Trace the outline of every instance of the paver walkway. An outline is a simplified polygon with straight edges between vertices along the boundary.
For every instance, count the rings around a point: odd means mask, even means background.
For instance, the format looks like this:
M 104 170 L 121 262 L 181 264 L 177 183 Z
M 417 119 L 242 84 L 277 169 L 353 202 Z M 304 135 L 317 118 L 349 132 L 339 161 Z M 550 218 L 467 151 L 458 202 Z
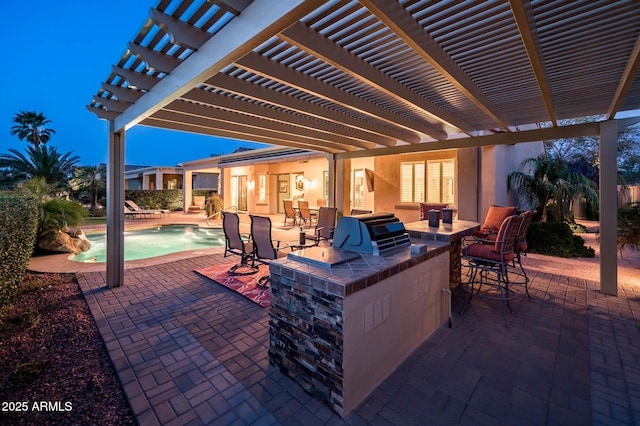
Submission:
M 499 303 L 474 299 L 463 316 L 459 315 L 460 297 L 454 301 L 453 328 L 441 327 L 343 421 L 326 406 L 313 398 L 268 363 L 268 311 L 193 272 L 197 268 L 227 261 L 220 255 L 211 255 L 125 271 L 125 287 L 106 289 L 104 273 L 92 272 L 77 276 L 136 417 L 141 425 L 170 424 L 332 425 L 337 424 L 425 425 L 434 424 L 532 424 L 640 424 L 640 285 L 623 285 L 617 298 L 600 295 L 596 283 L 533 272 L 530 290 L 532 300 L 521 298 L 513 303 L 514 312 L 507 316 L 513 327 L 505 328 Z

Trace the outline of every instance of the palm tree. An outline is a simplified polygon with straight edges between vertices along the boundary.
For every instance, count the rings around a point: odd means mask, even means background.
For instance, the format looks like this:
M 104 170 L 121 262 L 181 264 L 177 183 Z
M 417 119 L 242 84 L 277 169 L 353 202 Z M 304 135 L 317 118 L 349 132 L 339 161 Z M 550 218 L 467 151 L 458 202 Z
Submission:
M 572 172 L 567 161 L 558 156 L 543 153 L 537 157 L 529 158 L 522 161 L 519 170 L 508 175 L 508 190 L 515 190 L 519 195 L 523 196 L 531 207 L 541 211 L 541 221 L 546 223 L 548 208 L 555 205 L 557 219 L 563 219 L 565 209 L 577 196 L 583 196 L 594 207 L 598 201 L 598 195 L 593 182 L 580 173 Z M 522 170 L 530 170 L 529 174 L 522 172 Z
M 37 113 L 33 111 L 21 111 L 13 117 L 13 122 L 17 124 L 11 128 L 11 135 L 17 135 L 20 140 L 25 140 L 33 145 L 37 150 L 41 143 L 46 144 L 55 132 L 54 130 L 46 127 L 45 126 L 52 122 L 46 118 L 42 113 Z
M 8 174 L 7 183 L 18 183 L 36 177 L 42 177 L 50 185 L 55 189 L 63 188 L 66 184 L 79 160 L 79 156 L 72 156 L 72 152 L 61 155 L 54 146 L 49 147 L 44 145 L 38 148 L 32 146 L 28 146 L 26 155 L 14 149 L 9 149 L 10 154 L 4 154 L 0 155 L 0 168 L 4 168 L 8 169 Z
M 88 190 L 91 195 L 91 210 L 96 208 L 99 193 L 106 188 L 106 165 L 99 165 L 97 166 L 89 166 L 79 167 L 74 170 L 73 177 L 69 182 L 70 187 L 75 191 Z
M 39 209 L 38 240 L 52 233 L 64 231 L 69 227 L 77 227 L 81 225 L 86 213 L 85 209 L 77 203 L 49 195 L 56 190 L 42 177 L 38 176 L 26 181 L 20 191 L 36 196 L 39 201 Z

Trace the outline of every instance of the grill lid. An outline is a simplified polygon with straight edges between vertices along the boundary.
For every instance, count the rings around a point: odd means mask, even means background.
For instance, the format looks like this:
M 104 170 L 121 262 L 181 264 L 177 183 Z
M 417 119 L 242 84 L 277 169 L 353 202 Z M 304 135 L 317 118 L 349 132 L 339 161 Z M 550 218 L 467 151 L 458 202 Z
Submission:
M 347 216 L 340 218 L 334 233 L 333 247 L 346 250 L 377 255 L 383 255 L 396 249 L 410 246 L 410 239 L 408 234 L 405 229 L 404 225 L 393 213 L 379 213 L 375 214 L 352 216 Z

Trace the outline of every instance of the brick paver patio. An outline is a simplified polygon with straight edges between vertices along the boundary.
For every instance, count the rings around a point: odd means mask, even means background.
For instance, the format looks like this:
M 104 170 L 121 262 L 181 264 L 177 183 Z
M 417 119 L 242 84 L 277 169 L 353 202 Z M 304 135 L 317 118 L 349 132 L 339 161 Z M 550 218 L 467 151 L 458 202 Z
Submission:
M 136 417 L 140 425 L 167 424 L 245 424 L 256 425 L 387 424 L 392 425 L 483 424 L 640 424 L 640 286 L 621 286 L 619 298 L 600 295 L 596 283 L 533 272 L 530 288 L 532 299 L 520 298 L 513 302 L 514 312 L 506 317 L 512 326 L 505 328 L 499 303 L 474 299 L 463 316 L 459 314 L 461 297 L 454 299 L 453 328 L 441 327 L 423 344 L 348 417 L 342 420 L 326 406 L 309 395 L 268 363 L 268 310 L 193 272 L 196 268 L 228 261 L 218 254 L 125 271 L 125 287 L 106 289 L 104 273 L 92 272 L 77 276 Z

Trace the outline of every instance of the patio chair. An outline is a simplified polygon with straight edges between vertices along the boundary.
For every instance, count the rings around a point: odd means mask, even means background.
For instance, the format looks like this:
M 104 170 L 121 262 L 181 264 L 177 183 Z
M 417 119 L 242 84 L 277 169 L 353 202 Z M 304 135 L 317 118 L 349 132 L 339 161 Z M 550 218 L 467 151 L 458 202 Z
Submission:
M 473 235 L 480 238 L 486 239 L 493 234 L 497 234 L 504 220 L 516 213 L 516 207 L 506 206 L 500 206 L 492 205 L 487 213 L 485 220 L 480 230 L 474 233 Z
M 229 269 L 229 273 L 237 275 L 247 275 L 257 273 L 259 269 L 252 260 L 253 256 L 253 244 L 250 238 L 247 240 L 243 239 L 239 227 L 239 217 L 237 213 L 227 212 L 223 211 L 223 229 L 225 237 L 225 245 L 224 258 L 231 254 L 240 256 L 240 263 L 234 265 Z
M 284 220 L 283 225 L 286 225 L 287 219 L 292 219 L 292 225 L 295 226 L 297 222 L 297 216 L 295 211 L 293 207 L 293 203 L 292 200 L 283 200 L 285 216 Z
M 312 218 L 313 218 L 310 210 L 308 201 L 303 201 L 299 200 L 298 203 L 298 208 L 299 218 L 305 226 L 306 225 L 308 221 L 308 226 L 310 227 L 312 222 Z
M 130 210 L 137 212 L 146 212 L 152 214 L 161 214 L 164 218 L 164 215 L 169 213 L 171 212 L 167 209 L 144 209 L 140 207 L 132 200 L 125 200 L 125 203 Z
M 465 297 L 463 311 L 474 295 L 488 299 L 504 301 L 506 307 L 511 311 L 509 302 L 518 295 L 511 289 L 508 268 L 512 263 L 515 256 L 515 243 L 524 215 L 513 215 L 504 219 L 498 231 L 495 241 L 473 237 L 464 239 L 461 255 L 461 266 L 468 269 L 468 282 L 462 283 L 462 289 L 469 297 Z M 503 306 L 503 319 L 507 325 L 505 311 Z M 486 291 L 482 292 L 484 286 Z
M 428 212 L 431 210 L 438 210 L 439 212 L 439 219 L 442 220 L 443 214 L 443 209 L 448 208 L 448 204 L 434 204 L 420 203 L 420 220 L 428 220 Z
M 188 213 L 199 213 L 205 211 L 206 196 L 194 196 L 193 198 L 192 205 L 188 207 Z
M 318 212 L 318 219 L 314 230 L 314 234 L 307 234 L 305 238 L 316 241 L 315 242 L 316 247 L 323 240 L 330 241 L 332 240 L 336 225 L 336 218 L 337 208 L 331 207 L 321 207 Z
M 372 210 L 353 209 L 351 209 L 350 214 L 352 216 L 368 214 L 372 214 Z
M 528 285 L 529 279 L 522 264 L 521 257 L 526 256 L 528 245 L 526 238 L 527 232 L 532 219 L 536 212 L 536 210 L 530 210 L 521 213 L 520 216 L 523 216 L 516 238 L 515 247 L 514 265 L 518 264 L 523 275 L 526 294 L 530 298 L 528 290 Z
M 252 265 L 257 268 L 256 263 L 269 264 L 270 261 L 287 255 L 279 251 L 280 241 L 276 241 L 276 247 L 272 238 L 272 225 L 270 217 L 250 215 L 251 221 L 251 233 L 253 244 L 253 250 Z M 257 285 L 260 287 L 269 287 L 269 275 L 259 278 Z

